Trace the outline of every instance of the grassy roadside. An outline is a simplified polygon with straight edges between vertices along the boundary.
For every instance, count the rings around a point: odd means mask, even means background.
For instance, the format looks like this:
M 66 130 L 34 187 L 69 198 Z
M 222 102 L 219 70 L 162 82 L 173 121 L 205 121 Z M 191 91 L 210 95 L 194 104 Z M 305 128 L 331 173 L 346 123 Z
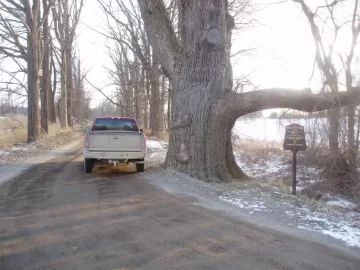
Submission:
M 35 156 L 43 151 L 47 151 L 73 142 L 73 141 L 81 139 L 83 135 L 83 127 L 79 125 L 74 128 L 62 129 L 61 128 L 59 123 L 53 124 L 49 126 L 49 134 L 44 134 L 38 142 L 27 143 L 27 129 L 26 118 L 22 117 L 11 117 L 9 118 L 0 118 L 0 164 L 14 163 L 20 159 Z

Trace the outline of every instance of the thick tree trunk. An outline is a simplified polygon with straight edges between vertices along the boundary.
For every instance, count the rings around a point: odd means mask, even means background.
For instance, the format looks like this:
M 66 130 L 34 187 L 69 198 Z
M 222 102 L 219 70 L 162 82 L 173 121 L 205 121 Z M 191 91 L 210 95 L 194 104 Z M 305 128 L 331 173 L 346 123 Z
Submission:
M 168 134 L 170 134 L 171 118 L 172 96 L 172 86 L 173 85 L 169 84 L 168 92 L 168 96 L 167 111 L 167 130 Z
M 194 48 L 175 61 L 175 68 L 173 80 L 173 97 L 170 133 L 169 148 L 166 159 L 166 165 L 175 167 L 195 177 L 214 182 L 219 180 L 228 181 L 234 178 L 246 178 L 245 174 L 237 166 L 232 152 L 231 139 L 231 130 L 236 120 L 239 115 L 228 115 L 226 107 L 220 106 L 219 100 L 225 95 L 232 90 L 232 77 L 230 59 L 231 28 L 233 24 L 225 6 L 227 1 L 207 1 L 200 5 L 189 3 L 181 7 L 183 16 L 181 34 L 186 48 Z M 194 22 L 184 18 L 198 18 Z
M 62 129 L 63 128 L 68 128 L 67 107 L 67 67 L 65 51 L 64 49 L 61 49 L 61 60 L 62 58 L 60 70 L 61 70 L 61 92 L 59 108 L 59 116 Z
M 144 123 L 145 127 L 147 130 L 150 126 L 149 125 L 149 105 L 150 89 L 150 81 L 149 76 L 150 78 L 149 71 L 150 70 L 146 70 L 145 85 L 145 106 Z
M 55 96 L 53 92 L 50 92 L 49 99 L 49 119 L 51 123 L 56 123 L 56 111 Z
M 50 81 L 49 92 L 49 121 L 52 123 L 56 123 L 56 111 L 55 96 L 57 88 L 57 73 L 56 71 L 54 59 L 52 53 L 51 47 L 50 46 L 51 63 L 50 68 L 50 72 L 51 76 L 54 75 L 53 87 L 51 84 L 51 82 Z
M 357 163 L 356 161 L 357 157 L 357 153 L 355 141 L 355 106 L 351 106 L 347 108 L 348 112 L 348 154 L 349 168 L 351 173 L 356 173 L 357 171 Z
M 336 108 L 332 108 L 334 109 L 329 110 L 329 140 L 330 156 L 328 160 L 326 165 L 327 169 L 326 170 L 329 175 L 337 177 L 339 176 L 350 172 L 349 168 L 349 164 L 346 157 L 341 152 L 339 144 L 339 140 L 340 118 L 340 109 Z
M 69 44 L 66 45 L 66 73 L 67 71 L 66 78 L 66 83 L 67 81 L 66 89 L 66 93 L 67 113 L 67 120 L 68 126 L 72 127 L 72 113 L 73 93 L 73 82 L 72 77 L 73 71 L 72 64 L 72 46 L 69 41 L 65 41 Z
M 27 64 L 28 86 L 28 142 L 36 141 L 36 140 L 40 139 L 40 118 L 39 97 L 40 93 L 39 64 L 40 40 L 39 33 L 36 29 L 36 23 L 30 17 L 29 10 L 27 13 L 27 24 L 32 33 L 28 33 L 27 44 Z
M 160 84 L 160 75 L 159 64 L 154 56 L 152 66 L 150 73 L 151 91 L 150 115 L 150 123 L 152 131 L 152 136 L 159 137 L 157 138 L 162 138 L 164 135 L 164 127 L 163 116 L 161 113 L 161 107 Z
M 142 115 L 141 124 L 142 122 L 142 128 L 146 129 L 147 127 L 147 120 L 146 122 L 147 114 L 147 107 L 145 82 L 146 78 L 145 68 L 142 65 L 141 68 L 141 72 L 140 89 L 139 89 L 141 96 Z
M 348 128 L 348 148 L 347 155 L 349 167 L 349 172 L 354 175 L 358 172 L 357 165 L 357 148 L 355 140 L 356 137 L 355 132 L 355 112 L 356 106 L 349 106 L 347 108 L 348 122 L 347 120 Z M 347 91 L 348 91 L 352 92 L 353 90 L 352 86 L 353 82 L 353 75 L 351 69 L 351 65 L 354 54 L 356 39 L 354 39 L 353 42 L 352 49 L 350 53 L 350 55 L 348 59 L 346 71 L 346 79 Z
M 167 93 L 166 82 L 166 78 L 163 74 L 163 76 L 161 76 L 161 86 L 160 109 L 160 119 L 162 127 L 162 134 L 165 135 L 166 131 L 165 111 L 166 97 Z
M 141 81 L 140 80 L 139 76 L 140 76 L 138 67 L 139 63 L 137 59 L 135 59 L 134 63 L 133 61 L 133 66 L 131 70 L 131 80 L 133 84 L 134 102 L 134 114 L 135 118 L 139 121 L 139 124 L 141 124 L 140 113 L 140 91 L 139 86 Z
M 329 111 L 329 144 L 330 150 L 333 155 L 338 155 L 340 151 L 339 144 L 339 117 L 340 113 L 339 109 L 333 109 Z
M 43 55 L 43 76 L 41 96 L 41 129 L 46 133 L 48 133 L 49 125 L 49 100 L 51 80 L 50 65 L 50 52 L 49 29 L 47 13 L 46 15 L 44 12 L 43 17 L 46 16 L 44 20 L 43 27 L 43 46 L 44 50 Z M 43 10 L 46 11 L 48 6 L 47 0 L 43 0 Z

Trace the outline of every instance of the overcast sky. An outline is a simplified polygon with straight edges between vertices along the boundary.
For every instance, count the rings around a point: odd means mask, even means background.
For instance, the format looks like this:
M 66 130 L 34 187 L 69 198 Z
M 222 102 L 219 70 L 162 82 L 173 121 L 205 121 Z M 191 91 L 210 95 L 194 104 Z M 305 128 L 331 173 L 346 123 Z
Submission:
M 237 49 L 254 47 L 258 48 L 253 56 L 238 58 L 233 62 L 234 78 L 243 74 L 251 74 L 251 80 L 261 88 L 281 87 L 298 88 L 310 87 L 314 89 L 319 87 L 319 82 L 316 78 L 309 82 L 314 62 L 314 47 L 308 24 L 298 5 L 290 1 L 282 4 L 272 5 L 266 8 L 271 0 L 252 0 L 260 10 L 253 15 L 259 22 L 257 26 L 251 30 L 234 36 L 233 51 Z M 87 26 L 100 30 L 104 27 L 104 18 L 98 5 L 95 0 L 88 0 L 82 14 L 78 40 L 81 57 L 87 69 L 91 69 L 88 79 L 99 88 L 111 83 L 103 66 L 109 66 L 109 62 L 104 45 L 106 41 L 104 37 L 88 28 Z M 101 95 L 94 90 L 93 106 L 103 99 Z M 325 0 L 307 0 L 313 6 L 323 4 Z M 114 88 L 108 87 L 108 93 Z

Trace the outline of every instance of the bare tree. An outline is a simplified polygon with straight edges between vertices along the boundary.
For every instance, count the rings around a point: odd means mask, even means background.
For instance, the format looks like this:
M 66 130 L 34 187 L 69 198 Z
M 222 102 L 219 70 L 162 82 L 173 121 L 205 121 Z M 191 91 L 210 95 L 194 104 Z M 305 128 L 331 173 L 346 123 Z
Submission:
M 43 25 L 43 34 L 42 38 L 43 44 L 42 71 L 43 69 L 41 91 L 40 95 L 41 105 L 41 128 L 44 132 L 48 133 L 49 127 L 49 99 L 51 84 L 50 61 L 50 30 L 48 16 L 45 12 L 48 12 L 49 8 L 49 0 L 42 0 L 43 10 L 43 16 L 44 20 Z
M 3 94 L 12 96 L 23 101 L 27 99 L 27 71 L 26 67 L 27 53 L 27 36 L 25 27 L 19 18 L 7 10 L 12 7 L 8 4 L 3 3 L 0 7 L 0 74 L 2 79 L 0 82 L 0 92 Z
M 52 8 L 55 26 L 55 32 L 57 39 L 60 44 L 61 78 L 61 87 L 60 110 L 60 121 L 62 127 L 67 127 L 72 125 L 72 90 L 73 86 L 72 75 L 72 48 L 76 32 L 76 28 L 79 22 L 82 9 L 84 5 L 84 0 L 74 1 L 69 5 L 69 0 L 57 0 L 57 8 Z
M 90 93 L 85 89 L 85 79 L 87 75 L 87 71 L 83 70 L 81 61 L 79 55 L 74 57 L 75 60 L 73 66 L 73 79 L 74 83 L 73 92 L 73 100 L 74 104 L 73 108 L 73 112 L 74 117 L 78 119 L 79 122 L 83 122 L 87 118 L 89 114 L 91 97 Z
M 20 21 L 25 29 L 27 37 L 26 54 L 25 53 L 24 47 L 19 39 L 22 37 L 16 37 L 14 33 L 14 28 L 8 24 L 8 31 L 12 33 L 13 43 L 22 56 L 22 59 L 26 55 L 27 69 L 27 78 L 28 114 L 28 141 L 38 140 L 40 137 L 40 121 L 39 108 L 40 82 L 41 58 L 42 60 L 41 51 L 41 29 L 49 13 L 49 10 L 52 4 L 51 2 L 41 15 L 41 9 L 40 0 L 25 0 L 18 3 L 11 0 L 5 0 L 0 3 L 0 6 L 9 14 L 13 16 L 17 22 Z M 9 54 L 9 50 L 3 49 L 2 51 Z M 14 54 L 12 57 L 16 58 Z
M 321 74 L 323 83 L 322 91 L 330 91 L 337 94 L 344 87 L 347 91 L 354 91 L 354 74 L 352 70 L 355 53 L 355 49 L 360 31 L 359 6 L 358 0 L 354 0 L 350 21 L 344 14 L 338 15 L 336 8 L 338 8 L 338 13 L 343 13 L 342 1 L 335 0 L 330 2 L 325 0 L 323 5 L 319 6 L 312 10 L 308 4 L 303 0 L 292 0 L 300 5 L 310 25 L 311 31 L 315 46 L 315 62 Z M 355 106 L 349 106 L 347 109 L 348 118 L 347 125 L 347 155 L 345 156 L 341 153 L 339 145 L 340 125 L 340 110 L 337 108 L 331 108 L 329 115 L 330 130 L 329 135 L 329 144 L 332 156 L 330 166 L 330 172 L 339 173 L 348 172 L 353 173 L 357 172 L 356 158 L 357 154 L 355 142 Z M 338 40 L 339 35 L 344 28 L 351 28 L 351 39 L 349 43 L 349 50 L 346 52 L 334 52 L 335 46 Z M 328 33 L 323 29 L 330 29 L 331 33 L 333 37 L 330 44 L 325 44 L 323 36 Z M 340 55 L 340 60 L 334 59 L 334 54 Z M 342 82 L 342 73 L 344 76 L 345 83 Z
M 27 77 L 27 71 L 25 67 L 27 60 L 27 35 L 26 29 L 20 19 L 17 18 L 0 7 L 1 12 L 0 13 L 0 36 L 4 42 L 0 50 L 3 55 L 8 59 L 5 60 L 18 67 L 18 70 L 10 71 L 9 66 L 8 66 L 2 70 L 10 79 L 11 86 L 6 89 L 1 89 L 5 92 L 22 96 L 27 97 L 27 87 L 23 82 L 22 78 Z M 47 101 L 48 95 L 47 93 L 51 84 L 47 67 L 49 62 L 48 38 L 49 34 L 48 15 L 49 10 L 48 5 L 51 4 L 49 0 L 43 0 L 42 11 L 39 11 L 38 17 L 38 21 L 43 17 L 43 32 L 40 42 L 39 61 L 41 66 L 39 71 L 43 70 L 43 74 L 40 78 L 41 117 L 41 128 L 44 132 L 48 132 L 48 108 Z M 13 51 L 10 55 L 9 51 Z
M 150 125 L 153 136 L 162 137 L 164 134 L 164 118 L 161 113 L 163 110 L 160 95 L 160 66 L 157 60 L 154 56 L 150 47 L 138 7 L 135 3 L 118 0 L 114 2 L 109 1 L 98 0 L 107 18 L 108 26 L 107 24 L 108 33 L 104 35 L 124 47 L 126 47 L 133 56 L 140 61 L 144 69 L 145 89 L 146 89 L 145 93 L 141 93 L 144 97 L 145 101 L 144 104 L 145 108 L 144 121 L 145 126 L 147 126 L 147 105 L 150 104 Z M 139 96 L 140 92 L 139 91 L 135 97 Z M 149 98 L 150 103 L 147 102 Z

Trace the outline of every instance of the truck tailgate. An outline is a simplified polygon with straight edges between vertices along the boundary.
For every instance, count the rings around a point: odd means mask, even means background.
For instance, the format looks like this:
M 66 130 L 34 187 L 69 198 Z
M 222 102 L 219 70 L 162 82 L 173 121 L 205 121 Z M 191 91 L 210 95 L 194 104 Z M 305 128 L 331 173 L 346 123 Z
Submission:
M 112 132 L 96 131 L 89 134 L 89 151 L 96 151 L 119 152 L 137 152 L 142 150 L 143 139 L 141 133 L 135 132 Z

